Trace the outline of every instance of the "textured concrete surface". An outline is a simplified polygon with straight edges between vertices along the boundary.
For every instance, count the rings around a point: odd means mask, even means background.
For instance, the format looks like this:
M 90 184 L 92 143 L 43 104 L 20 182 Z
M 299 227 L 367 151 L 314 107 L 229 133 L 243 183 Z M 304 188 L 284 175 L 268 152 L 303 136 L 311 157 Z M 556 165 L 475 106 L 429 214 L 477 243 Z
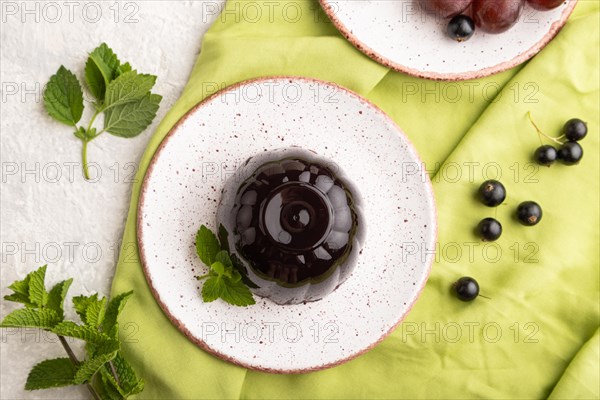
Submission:
M 47 280 L 50 284 L 73 276 L 70 295 L 98 293 L 108 295 L 130 198 L 131 181 L 139 160 L 154 128 L 178 97 L 199 52 L 202 36 L 216 16 L 214 10 L 221 6 L 221 0 L 209 1 L 108 1 L 72 2 L 2 1 L 0 78 L 1 82 L 1 215 L 1 296 L 8 294 L 7 285 L 41 265 L 48 263 Z M 87 54 L 103 41 L 108 43 L 123 60 L 128 61 L 139 71 L 158 75 L 154 91 L 164 96 L 156 121 L 140 136 L 127 140 L 104 134 L 89 145 L 88 160 L 97 164 L 90 171 L 94 181 L 86 182 L 82 177 L 80 160 L 81 142 L 74 137 L 69 128 L 50 119 L 42 108 L 42 90 L 49 77 L 63 64 L 82 79 Z M 29 369 L 42 359 L 66 356 L 56 337 L 31 330 L 1 330 L 0 399 L 85 399 L 90 397 L 84 386 L 28 392 L 23 389 Z M 4 316 L 17 307 L 2 300 L 0 316 Z M 77 318 L 70 308 L 67 316 Z M 84 113 L 83 121 L 89 121 L 89 115 Z

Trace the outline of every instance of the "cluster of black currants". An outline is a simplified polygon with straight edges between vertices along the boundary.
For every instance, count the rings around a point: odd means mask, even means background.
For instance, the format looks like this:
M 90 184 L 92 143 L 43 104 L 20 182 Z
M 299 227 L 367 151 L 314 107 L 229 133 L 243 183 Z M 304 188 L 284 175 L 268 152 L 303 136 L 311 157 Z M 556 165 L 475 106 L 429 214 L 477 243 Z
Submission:
M 558 149 L 551 145 L 543 145 L 536 149 L 534 156 L 535 161 L 541 165 L 550 166 L 557 160 L 563 164 L 568 165 L 574 165 L 579 163 L 583 156 L 583 150 L 581 146 L 578 142 L 586 136 L 588 131 L 586 123 L 580 119 L 575 118 L 567 121 L 563 127 L 561 136 L 556 138 L 548 136 L 542 132 L 533 121 L 530 113 L 529 115 L 531 122 L 539 134 L 554 142 L 559 145 Z
M 506 197 L 506 190 L 504 186 L 501 182 L 494 180 L 489 180 L 482 183 L 478 191 L 478 195 L 481 202 L 488 207 L 495 207 L 503 203 Z M 524 201 L 518 205 L 516 212 L 516 216 L 520 223 L 526 226 L 533 226 L 540 222 L 542 215 L 542 210 L 539 204 L 533 201 Z M 502 235 L 502 226 L 499 221 L 494 218 L 489 217 L 481 220 L 476 229 L 479 236 L 483 241 L 495 241 Z
M 506 190 L 503 184 L 496 180 L 487 180 L 480 185 L 478 193 L 479 200 L 485 205 L 489 207 L 496 207 L 503 203 L 506 198 Z M 538 224 L 542 217 L 542 210 L 539 204 L 533 201 L 526 201 L 519 204 L 516 211 L 516 216 L 520 223 L 526 226 L 532 226 Z M 453 289 L 460 300 L 465 301 L 471 301 L 480 296 L 478 283 L 474 278 L 466 276 L 461 278 L 453 284 Z M 476 229 L 478 235 L 484 241 L 495 241 L 502 235 L 502 225 L 497 219 L 489 217 L 481 220 Z

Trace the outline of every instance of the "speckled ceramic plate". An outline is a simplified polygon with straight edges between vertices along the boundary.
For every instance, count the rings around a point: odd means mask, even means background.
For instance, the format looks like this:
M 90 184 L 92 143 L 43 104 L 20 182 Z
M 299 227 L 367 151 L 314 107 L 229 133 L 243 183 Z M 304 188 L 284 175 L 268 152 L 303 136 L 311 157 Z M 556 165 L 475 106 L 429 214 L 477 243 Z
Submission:
M 280 77 L 249 81 L 227 88 L 194 107 L 170 132 L 155 155 L 144 180 L 138 212 L 138 243 L 147 280 L 158 302 L 171 321 L 191 340 L 204 349 L 224 359 L 249 368 L 280 373 L 304 372 L 334 366 L 349 360 L 373 347 L 396 327 L 412 307 L 428 278 L 437 231 L 435 206 L 431 186 L 415 150 L 397 125 L 378 108 L 359 96 L 334 84 L 299 78 Z M 225 180 L 249 157 L 261 152 L 289 146 L 300 146 L 333 160 L 361 192 L 364 205 L 362 211 L 367 227 L 363 251 L 351 276 L 335 291 L 320 301 L 282 306 L 257 296 L 255 305 L 247 307 L 231 306 L 220 300 L 210 303 L 202 302 L 196 276 L 208 272 L 195 254 L 195 234 L 202 223 L 215 229 L 215 214 Z
M 448 20 L 436 17 L 423 11 L 416 0 L 320 0 L 325 11 L 343 35 L 361 51 L 378 62 L 396 70 L 419 77 L 438 80 L 461 80 L 474 79 L 494 74 L 516 66 L 532 57 L 551 41 L 566 22 L 578 0 L 566 0 L 564 4 L 551 11 L 540 12 L 526 5 L 517 24 L 507 31 L 500 34 L 487 34 L 478 29 L 471 39 L 463 43 L 456 43 L 445 34 Z

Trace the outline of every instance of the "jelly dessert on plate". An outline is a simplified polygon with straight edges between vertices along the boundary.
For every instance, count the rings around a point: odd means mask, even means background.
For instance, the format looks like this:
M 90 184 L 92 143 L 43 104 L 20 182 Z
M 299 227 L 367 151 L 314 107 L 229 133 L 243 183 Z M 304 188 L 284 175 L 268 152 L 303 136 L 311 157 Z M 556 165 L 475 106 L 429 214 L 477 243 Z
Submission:
M 293 147 L 265 152 L 249 158 L 225 184 L 217 212 L 217 224 L 228 233 L 227 240 L 230 249 L 240 267 L 242 274 L 255 294 L 266 297 L 279 304 L 293 304 L 318 300 L 332 292 L 349 277 L 356 263 L 363 242 L 365 226 L 361 217 L 360 198 L 356 189 L 336 164 L 308 150 Z

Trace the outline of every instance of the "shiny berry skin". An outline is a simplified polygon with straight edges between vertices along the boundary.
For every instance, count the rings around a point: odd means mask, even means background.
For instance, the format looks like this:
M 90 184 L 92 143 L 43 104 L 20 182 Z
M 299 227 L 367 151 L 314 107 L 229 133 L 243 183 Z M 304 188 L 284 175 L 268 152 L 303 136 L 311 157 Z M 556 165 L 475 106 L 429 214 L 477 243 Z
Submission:
M 499 181 L 493 180 L 487 180 L 481 184 L 478 192 L 479 198 L 483 204 L 489 207 L 494 207 L 499 205 L 505 200 L 506 196 L 506 190 L 504 186 Z
M 563 4 L 564 0 L 528 0 L 529 5 L 536 10 L 545 11 L 555 8 Z
M 479 294 L 479 285 L 476 280 L 470 277 L 462 277 L 456 281 L 453 286 L 455 291 L 458 298 L 459 299 L 466 302 L 474 300 Z
M 558 160 L 562 163 L 566 165 L 574 165 L 579 163 L 583 156 L 583 150 L 579 143 L 575 142 L 567 142 L 561 146 L 558 150 L 557 155 Z
M 478 224 L 477 231 L 480 238 L 484 241 L 489 241 L 487 242 L 495 241 L 501 236 L 502 232 L 502 226 L 499 221 L 493 218 L 485 218 Z
M 465 41 L 469 39 L 473 36 L 475 29 L 475 25 L 473 20 L 469 16 L 463 15 L 457 15 L 451 19 L 447 27 L 447 32 L 450 38 L 459 42 Z
M 489 33 L 500 33 L 505 31 L 512 27 L 517 22 L 522 10 L 524 1 L 520 0 L 474 0 L 472 7 L 474 19 L 476 26 Z
M 566 122 L 563 128 L 562 132 L 569 141 L 578 141 L 582 139 L 586 136 L 588 131 L 586 123 L 579 119 L 575 118 Z
M 555 162 L 557 158 L 557 150 L 553 146 L 549 145 L 544 145 L 536 149 L 534 156 L 535 161 L 540 165 L 549 166 Z
M 533 201 L 526 201 L 518 205 L 517 211 L 517 217 L 521 224 L 528 226 L 532 226 L 538 224 L 542 218 L 542 210 L 539 204 Z

